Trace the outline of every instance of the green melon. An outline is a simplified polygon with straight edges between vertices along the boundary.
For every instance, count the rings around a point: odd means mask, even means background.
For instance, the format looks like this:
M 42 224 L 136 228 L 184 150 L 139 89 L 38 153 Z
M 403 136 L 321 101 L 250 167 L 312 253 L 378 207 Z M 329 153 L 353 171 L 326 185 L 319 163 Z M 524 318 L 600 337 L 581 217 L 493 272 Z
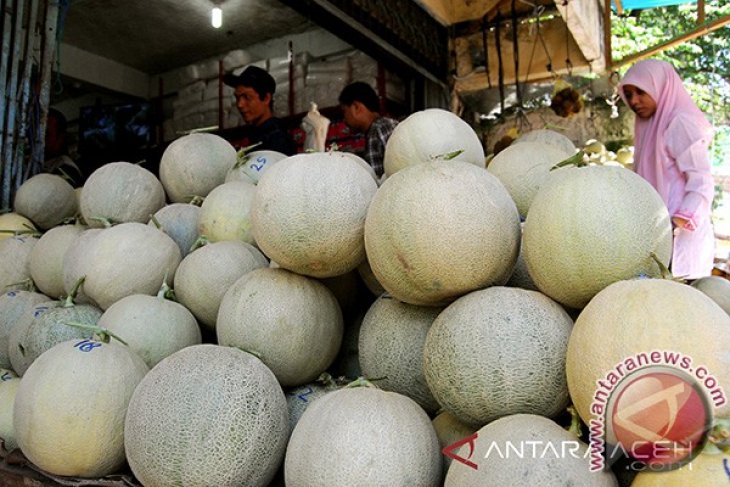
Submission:
M 0 295 L 0 368 L 8 369 L 12 367 L 8 351 L 8 344 L 10 335 L 15 327 L 20 323 L 22 318 L 29 314 L 30 310 L 42 303 L 47 302 L 51 299 L 42 294 L 28 291 L 8 291 Z
M 276 261 L 280 266 L 298 273 L 319 278 L 337 276 L 354 269 L 365 259 L 365 250 L 363 242 L 363 228 L 368 206 L 377 190 L 377 185 L 370 175 L 356 161 L 339 153 L 310 153 L 292 156 L 272 166 L 259 181 L 251 210 L 251 219 L 256 243 L 269 258 Z
M 474 428 L 462 422 L 446 411 L 443 411 L 432 420 L 432 424 L 439 440 L 439 445 L 442 451 L 446 448 L 470 436 L 476 432 Z M 443 471 L 443 476 L 445 477 L 452 462 L 452 458 L 442 453 Z
M 301 417 L 309 406 L 316 400 L 328 393 L 338 389 L 340 386 L 327 374 L 323 374 L 317 381 L 307 384 L 289 389 L 285 391 L 289 416 L 289 427 L 290 435 Z
M 46 295 L 52 298 L 58 298 L 66 294 L 63 277 L 63 265 L 66 252 L 70 249 L 77 238 L 87 228 L 80 225 L 61 225 L 48 230 L 39 240 L 30 253 L 29 264 L 31 276 L 37 288 Z
M 250 244 L 254 244 L 254 238 L 252 233 L 250 212 L 256 189 L 253 184 L 242 181 L 232 181 L 221 185 L 211 190 L 202 205 L 198 220 L 198 232 L 212 242 L 232 240 L 239 240 Z
M 468 294 L 448 306 L 436 319 L 428 332 L 424 349 L 424 374 L 429 387 L 439 404 L 462 422 L 478 427 L 505 415 L 523 413 L 557 416 L 568 405 L 568 391 L 565 376 L 565 356 L 573 322 L 561 306 L 539 292 L 497 286 Z
M 388 177 L 411 165 L 423 163 L 448 154 L 461 151 L 457 159 L 483 168 L 485 163 L 483 146 L 474 130 L 463 120 L 453 113 L 442 109 L 432 108 L 413 113 L 397 125 L 387 142 L 384 155 L 384 174 Z
M 440 485 L 441 475 L 438 440 L 427 415 L 415 402 L 403 395 L 370 387 L 350 387 L 331 392 L 315 401 L 303 414 L 291 435 L 285 460 L 285 478 L 287 487 L 340 487 L 344 486 L 435 487 Z
M 104 223 L 99 218 L 116 223 L 124 223 L 132 222 L 147 223 L 149 217 L 165 205 L 165 194 L 161 183 L 151 172 L 140 166 L 126 162 L 114 162 L 102 166 L 91 174 L 85 183 L 81 196 L 81 213 L 87 224 L 93 227 L 103 227 Z
M 492 285 L 503 285 L 511 274 L 519 249 L 520 235 L 519 216 L 514 203 L 501 182 L 487 171 L 466 162 L 451 161 L 422 163 L 405 169 L 392 176 L 380 187 L 369 208 L 365 225 L 365 243 L 368 261 L 377 279 L 387 291 L 397 299 L 410 304 L 436 306 L 443 305 L 473 290 Z
M 63 285 L 66 296 L 71 293 L 81 278 L 85 278 L 87 274 L 86 268 L 93 243 L 96 236 L 100 235 L 103 229 L 95 228 L 85 230 L 78 235 L 73 241 L 63 257 L 62 270 Z M 96 304 L 85 294 L 83 282 L 78 289 L 74 301 L 79 304 Z
M 400 302 L 386 294 L 378 298 L 369 309 L 363 320 L 359 335 L 359 359 L 363 376 L 372 379 L 378 378 L 377 385 L 384 390 L 397 392 L 413 399 L 429 414 L 433 413 L 441 407 L 431 393 L 423 373 L 423 350 L 429 328 L 443 308 L 413 306 Z
M 58 344 L 39 357 L 26 372 L 18 388 L 14 408 L 14 427 L 17 441 L 24 455 L 37 466 L 54 475 L 96 478 L 117 472 L 125 462 L 123 430 L 128 403 L 136 387 L 148 371 L 143 361 L 125 346 L 115 343 L 103 343 L 90 340 L 72 340 Z
M 30 264 L 30 256 L 33 248 L 37 243 L 39 239 L 32 236 L 15 236 L 0 240 L 0 291 L 12 290 L 27 289 L 31 281 Z
M 237 162 L 228 172 L 225 178 L 226 183 L 233 181 L 244 181 L 256 185 L 263 174 L 268 169 L 274 164 L 284 159 L 289 156 L 279 152 L 268 150 L 262 150 L 260 151 L 254 151 L 239 157 Z
M 201 133 L 195 133 L 181 137 L 174 141 L 165 149 L 160 162 L 159 172 L 161 181 L 170 201 L 176 203 L 182 202 L 186 203 L 191 201 L 195 196 L 204 197 L 214 188 L 224 183 L 226 175 L 237 161 L 236 151 L 230 143 L 221 137 L 213 134 Z
M 726 313 L 730 314 L 730 280 L 717 276 L 707 276 L 693 281 L 691 285 L 705 294 L 715 301 Z
M 160 362 L 142 381 L 135 392 L 129 405 L 124 433 L 126 454 L 133 473 L 145 486 L 166 487 L 170 486 L 265 487 L 273 477 L 284 455 L 288 433 L 288 414 L 284 394 L 271 371 L 254 356 L 234 348 L 211 345 L 196 345 L 179 351 Z
M 651 256 L 652 251 L 666 265 L 669 261 L 672 246 L 671 223 L 664 203 L 651 185 L 632 171 L 618 167 L 590 166 L 579 168 L 573 167 L 554 171 L 533 200 L 523 231 L 523 251 L 529 273 L 539 290 L 561 303 L 576 309 L 584 307 L 593 296 L 611 283 L 644 275 L 658 276 L 661 271 Z
M 67 181 L 60 176 L 49 174 L 38 174 L 25 181 L 18 189 L 15 195 L 14 204 L 15 212 L 31 220 L 40 228 L 45 230 L 54 227 L 68 218 L 73 217 L 77 210 L 77 204 L 74 189 Z
M 260 251 L 250 244 L 235 240 L 212 243 L 196 250 L 184 258 L 177 269 L 175 290 L 177 299 L 191 311 L 200 322 L 211 330 L 215 329 L 219 308 L 224 295 L 231 285 L 245 274 L 255 269 L 266 267 L 267 263 L 266 259 Z
M 465 444 L 453 453 L 475 464 L 479 468 L 474 468 L 461 462 L 453 461 L 446 476 L 445 487 L 482 486 L 488 485 L 501 486 L 519 486 L 523 485 L 546 486 L 618 487 L 616 479 L 611 472 L 591 472 L 587 453 L 588 447 L 572 434 L 545 417 L 527 414 L 518 414 L 502 418 L 488 424 L 480 429 L 473 444 Z
M 576 153 L 577 149 L 573 142 L 566 136 L 553 130 L 547 129 L 536 129 L 525 133 L 516 139 L 513 144 L 516 144 L 526 142 L 535 142 L 554 147 L 567 154 L 567 157 Z
M 281 269 L 262 268 L 246 273 L 232 285 L 224 295 L 220 305 L 216 326 L 217 339 L 220 345 L 237 347 L 257 354 L 272 371 L 283 386 L 294 386 L 304 384 L 317 378 L 334 360 L 340 347 L 343 331 L 342 313 L 334 296 L 321 282 Z
M 162 230 L 167 234 L 178 244 L 183 258 L 192 251 L 192 248 L 199 236 L 198 229 L 198 220 L 200 212 L 200 207 L 191 204 L 179 203 L 173 203 L 162 208 L 154 214 L 154 220 L 160 225 Z M 151 219 L 149 225 L 156 225 Z

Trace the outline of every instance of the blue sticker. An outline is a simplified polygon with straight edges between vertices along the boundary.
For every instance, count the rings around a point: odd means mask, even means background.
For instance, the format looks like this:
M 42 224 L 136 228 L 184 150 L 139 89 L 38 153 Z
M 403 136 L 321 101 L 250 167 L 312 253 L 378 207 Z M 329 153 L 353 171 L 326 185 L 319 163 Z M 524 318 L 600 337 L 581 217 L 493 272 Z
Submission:
M 40 316 L 44 312 L 48 310 L 49 308 L 45 306 L 36 307 L 33 313 L 33 317 L 36 318 Z
M 10 291 L 6 293 L 6 296 L 11 297 L 13 297 L 17 296 L 18 293 L 15 291 Z

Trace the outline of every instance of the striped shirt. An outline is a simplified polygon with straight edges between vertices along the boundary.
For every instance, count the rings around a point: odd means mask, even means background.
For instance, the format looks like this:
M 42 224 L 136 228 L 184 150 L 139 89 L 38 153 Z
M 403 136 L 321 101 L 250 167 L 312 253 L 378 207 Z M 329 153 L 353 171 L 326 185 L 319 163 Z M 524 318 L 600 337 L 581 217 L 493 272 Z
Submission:
M 398 123 L 397 121 L 390 118 L 382 116 L 373 121 L 366 134 L 366 144 L 364 158 L 371 166 L 378 177 L 382 176 L 384 169 L 383 165 L 385 146 Z

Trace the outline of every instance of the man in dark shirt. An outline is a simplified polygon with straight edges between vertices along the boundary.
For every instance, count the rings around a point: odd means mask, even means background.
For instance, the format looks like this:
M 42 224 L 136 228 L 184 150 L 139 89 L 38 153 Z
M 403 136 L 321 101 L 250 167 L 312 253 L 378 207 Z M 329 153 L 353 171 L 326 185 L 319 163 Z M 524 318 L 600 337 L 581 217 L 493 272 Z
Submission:
M 390 118 L 379 115 L 379 100 L 373 88 L 365 82 L 354 82 L 344 88 L 340 94 L 339 99 L 345 123 L 351 128 L 366 134 L 366 144 L 364 158 L 374 170 L 378 177 L 381 177 L 384 171 L 383 164 L 385 146 L 398 122 Z
M 280 119 L 273 116 L 273 97 L 276 87 L 273 77 L 264 70 L 255 66 L 249 66 L 240 75 L 226 74 L 223 79 L 224 83 L 234 88 L 234 92 L 237 107 L 247 125 L 250 125 L 249 139 L 251 144 L 260 143 L 254 150 L 271 150 L 290 155 L 295 154 L 295 147 Z

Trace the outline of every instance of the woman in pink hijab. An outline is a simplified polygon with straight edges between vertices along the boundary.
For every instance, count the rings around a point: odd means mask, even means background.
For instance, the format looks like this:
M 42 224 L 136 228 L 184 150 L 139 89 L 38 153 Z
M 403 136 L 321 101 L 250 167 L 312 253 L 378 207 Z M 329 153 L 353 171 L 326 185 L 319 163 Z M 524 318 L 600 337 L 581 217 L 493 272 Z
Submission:
M 714 235 L 711 219 L 711 205 L 714 194 L 714 182 L 711 173 L 708 149 L 713 134 L 712 127 L 684 87 L 681 79 L 670 64 L 659 60 L 645 60 L 636 64 L 629 69 L 619 85 L 619 94 L 636 115 L 635 124 L 635 171 L 648 181 L 658 192 L 668 208 L 674 228 L 674 239 L 671 269 L 674 276 L 694 279 L 711 274 L 714 257 Z

